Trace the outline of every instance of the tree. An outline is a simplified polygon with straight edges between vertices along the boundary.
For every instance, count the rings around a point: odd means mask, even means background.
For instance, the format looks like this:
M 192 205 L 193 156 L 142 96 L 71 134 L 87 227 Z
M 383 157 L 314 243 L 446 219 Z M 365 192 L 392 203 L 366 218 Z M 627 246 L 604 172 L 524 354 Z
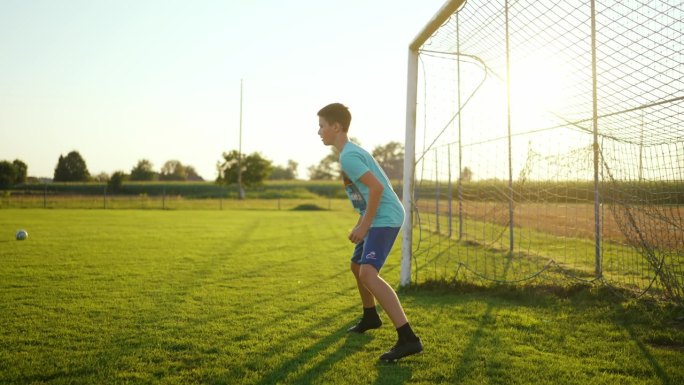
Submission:
M 297 173 L 298 163 L 292 160 L 288 160 L 288 163 L 286 167 L 280 166 L 275 166 L 269 178 L 269 179 L 274 180 L 292 180 L 296 178 Z
M 108 182 L 110 178 L 110 176 L 105 172 L 100 172 L 100 173 L 92 177 L 93 181 L 98 182 Z
M 339 151 L 334 147 L 331 148 L 331 153 L 322 159 L 318 165 L 308 167 L 309 179 L 312 180 L 331 180 L 339 177 L 340 173 L 339 158 Z
M 177 160 L 168 160 L 164 165 L 161 170 L 160 176 L 160 180 L 169 181 L 185 181 L 187 178 L 187 174 L 185 166 L 183 166 L 181 162 Z
M 256 152 L 246 156 L 243 155 L 241 164 L 242 168 L 242 181 L 243 185 L 248 187 L 261 185 L 265 179 L 269 176 L 273 169 L 272 161 L 262 157 L 259 153 Z M 217 165 L 219 176 L 216 182 L 228 185 L 237 184 L 238 180 L 238 161 L 239 153 L 236 149 L 223 154 L 224 162 Z
M 60 156 L 54 174 L 54 181 L 59 182 L 84 182 L 89 180 L 90 176 L 86 163 L 80 154 L 76 151 L 69 152 L 66 157 Z
M 14 182 L 15 184 L 26 183 L 27 179 L 27 170 L 28 166 L 22 161 L 18 159 L 15 159 L 12 164 L 13 164 L 16 173 Z
M 112 192 L 118 192 L 121 190 L 123 182 L 124 181 L 126 177 L 123 171 L 115 171 L 111 176 L 108 183 L 108 186 Z
M 159 179 L 165 181 L 202 181 L 204 180 L 197 172 L 193 166 L 187 166 L 183 165 L 180 161 L 176 160 L 169 160 L 163 166 L 159 175 Z
M 8 187 L 12 185 L 17 184 L 26 183 L 27 179 L 27 165 L 22 161 L 16 158 L 13 162 L 5 161 L 0 161 L 0 187 Z
M 331 146 L 331 153 L 322 159 L 318 165 L 309 167 L 308 170 L 310 180 L 332 180 L 340 177 L 339 152 L 334 146 Z M 353 137 L 348 139 L 355 144 L 360 145 L 359 140 Z
M 403 173 L 404 151 L 403 146 L 397 142 L 390 142 L 383 146 L 376 146 L 372 153 L 373 156 L 382 168 L 389 179 L 398 180 L 402 178 Z
M 204 181 L 204 180 L 197 172 L 194 168 L 193 166 L 186 166 L 185 168 L 186 176 L 186 180 L 191 181 Z
M 131 171 L 130 178 L 131 181 L 152 181 L 158 176 L 153 169 L 153 165 L 149 160 L 145 159 L 140 159 L 137 164 Z
M 16 179 L 16 170 L 14 165 L 8 161 L 0 161 L 0 188 L 5 188 L 13 185 Z

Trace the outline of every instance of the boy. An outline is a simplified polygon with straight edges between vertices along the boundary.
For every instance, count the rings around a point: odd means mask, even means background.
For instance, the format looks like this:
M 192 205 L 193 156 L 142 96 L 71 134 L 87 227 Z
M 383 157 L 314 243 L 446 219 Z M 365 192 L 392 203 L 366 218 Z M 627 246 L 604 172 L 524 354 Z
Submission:
M 410 326 L 397 296 L 391 286 L 379 276 L 379 272 L 385 261 L 397 236 L 404 219 L 404 210 L 385 173 L 369 153 L 357 145 L 349 141 L 347 134 L 351 119 L 351 115 L 347 107 L 337 102 L 324 107 L 318 112 L 319 122 L 318 134 L 325 145 L 334 145 L 339 151 L 341 169 L 346 191 L 353 206 L 360 215 L 358 222 L 347 238 L 356 245 L 351 262 L 351 270 L 355 277 L 363 306 L 363 316 L 358 324 L 350 328 L 349 332 L 362 333 L 368 330 L 379 328 L 382 323 L 376 310 L 375 299 L 378 301 L 393 323 L 398 333 L 398 341 L 390 350 L 379 357 L 383 361 L 394 361 L 406 356 L 418 353 L 423 350 L 422 342 L 414 333 Z

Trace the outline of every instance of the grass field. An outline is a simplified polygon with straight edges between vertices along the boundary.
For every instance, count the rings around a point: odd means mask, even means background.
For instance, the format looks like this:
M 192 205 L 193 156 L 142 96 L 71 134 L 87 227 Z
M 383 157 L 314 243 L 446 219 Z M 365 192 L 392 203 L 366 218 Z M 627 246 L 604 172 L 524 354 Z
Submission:
M 140 384 L 489 384 L 684 384 L 684 311 L 672 305 L 645 300 L 625 302 L 597 288 L 569 287 L 487 287 L 462 286 L 451 290 L 408 289 L 399 293 L 410 320 L 426 346 L 425 353 L 394 364 L 378 364 L 377 357 L 393 344 L 396 335 L 385 315 L 383 328 L 358 336 L 344 333 L 360 313 L 360 305 L 348 264 L 352 246 L 344 239 L 355 218 L 350 209 L 311 212 L 268 209 L 234 210 L 69 210 L 9 209 L 0 211 L 0 384 Z M 382 273 L 391 284 L 398 283 L 399 243 Z M 25 227 L 29 233 L 28 241 L 14 241 L 14 231 Z

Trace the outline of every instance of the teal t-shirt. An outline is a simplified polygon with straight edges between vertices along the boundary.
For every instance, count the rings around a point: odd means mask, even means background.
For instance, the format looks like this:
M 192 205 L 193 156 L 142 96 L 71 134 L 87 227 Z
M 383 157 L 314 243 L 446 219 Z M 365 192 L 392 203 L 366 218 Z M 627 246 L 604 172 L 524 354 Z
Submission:
M 404 220 L 404 209 L 398 197 L 392 188 L 391 183 L 382 169 L 371 155 L 359 146 L 351 142 L 347 142 L 341 152 L 339 159 L 342 171 L 346 192 L 355 210 L 362 215 L 365 213 L 366 205 L 369 195 L 369 190 L 367 186 L 359 181 L 360 177 L 370 171 L 380 182 L 384 187 L 377 212 L 371 227 L 401 227 Z

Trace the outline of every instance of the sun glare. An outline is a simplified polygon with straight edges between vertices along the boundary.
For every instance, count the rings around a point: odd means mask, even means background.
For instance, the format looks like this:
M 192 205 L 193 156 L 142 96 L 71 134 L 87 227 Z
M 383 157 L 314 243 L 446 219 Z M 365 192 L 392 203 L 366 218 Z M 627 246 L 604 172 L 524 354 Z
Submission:
M 511 97 L 512 115 L 518 123 L 525 127 L 534 128 L 541 128 L 553 114 L 558 114 L 567 108 L 567 95 L 571 86 L 567 70 L 563 64 L 551 59 L 537 59 L 533 58 L 519 63 L 512 67 L 510 84 L 511 88 Z

